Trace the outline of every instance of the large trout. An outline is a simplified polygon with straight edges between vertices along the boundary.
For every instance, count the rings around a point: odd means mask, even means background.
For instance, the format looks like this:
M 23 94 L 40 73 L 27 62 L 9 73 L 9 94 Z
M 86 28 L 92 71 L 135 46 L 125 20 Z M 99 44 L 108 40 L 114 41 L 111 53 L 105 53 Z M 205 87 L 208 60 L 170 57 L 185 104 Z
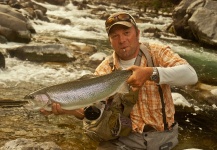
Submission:
M 46 109 L 47 110 L 51 110 L 51 104 L 54 102 L 59 103 L 63 109 L 70 110 L 81 108 L 88 106 L 92 104 L 106 99 L 107 98 L 120 91 L 121 87 L 123 87 L 126 82 L 127 78 L 132 74 L 132 71 L 128 70 L 118 70 L 114 72 L 106 75 L 100 76 L 94 78 L 83 80 L 77 80 L 60 84 L 55 85 L 41 89 L 38 90 L 25 96 L 25 99 L 28 99 L 29 103 L 24 107 L 30 110 L 38 110 L 42 108 Z

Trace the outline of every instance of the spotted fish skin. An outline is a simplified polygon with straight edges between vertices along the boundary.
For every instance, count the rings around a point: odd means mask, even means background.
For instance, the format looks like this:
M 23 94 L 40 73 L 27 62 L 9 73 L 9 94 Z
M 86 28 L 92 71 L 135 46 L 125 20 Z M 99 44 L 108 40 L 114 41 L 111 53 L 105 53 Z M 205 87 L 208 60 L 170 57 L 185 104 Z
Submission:
M 25 107 L 30 110 L 39 110 L 43 108 L 47 110 L 51 110 L 50 104 L 54 102 L 59 103 L 63 109 L 70 110 L 81 108 L 88 106 L 89 106 L 94 103 L 104 100 L 109 97 L 118 92 L 120 92 L 120 88 L 121 88 L 132 73 L 132 71 L 128 70 L 118 70 L 108 74 L 89 79 L 83 80 L 77 80 L 64 83 L 55 85 L 41 89 L 38 90 L 29 94 L 24 97 L 26 100 L 27 98 L 29 102 Z

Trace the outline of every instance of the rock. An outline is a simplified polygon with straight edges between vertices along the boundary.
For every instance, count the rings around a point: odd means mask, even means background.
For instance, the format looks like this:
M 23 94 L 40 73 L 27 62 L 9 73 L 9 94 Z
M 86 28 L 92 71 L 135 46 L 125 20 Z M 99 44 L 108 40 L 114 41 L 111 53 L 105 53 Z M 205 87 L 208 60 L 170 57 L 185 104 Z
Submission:
M 212 45 L 217 46 L 217 26 L 217 11 L 212 10 L 205 8 L 198 8 L 194 13 L 190 19 L 189 18 L 188 23 L 193 34 L 195 38 L 199 41 L 208 45 Z M 216 6 L 217 8 L 217 3 Z M 210 23 L 207 23 L 208 22 Z
M 173 100 L 174 104 L 175 105 L 179 106 L 183 106 L 183 108 L 186 107 L 191 107 L 191 104 L 186 100 L 184 96 L 179 93 L 177 93 L 173 92 L 172 95 Z
M 12 34 L 6 35 L 8 34 L 3 35 L 10 41 L 19 42 L 26 42 L 26 43 L 30 42 L 31 38 L 31 34 L 29 30 L 27 28 L 26 22 L 25 22 L 14 17 L 4 13 L 0 13 L 1 19 L 0 25 L 4 28 L 8 29 L 11 33 Z
M 35 19 L 36 18 L 43 21 L 50 22 L 50 20 L 46 17 L 48 16 L 45 16 L 41 10 L 38 9 L 34 11 L 35 15 Z
M 75 60 L 75 59 L 70 52 L 70 50 L 66 47 L 64 45 L 56 44 L 49 44 L 45 45 L 46 44 L 42 45 L 32 45 L 22 46 L 15 48 L 7 49 L 7 51 L 10 55 L 12 57 L 16 57 L 22 60 L 26 60 L 40 62 L 70 62 Z
M 4 146 L 0 148 L 0 150 L 25 150 L 30 149 L 51 150 L 62 150 L 58 145 L 53 142 L 44 142 L 38 143 L 33 141 L 33 140 L 22 138 L 18 138 L 18 139 L 7 142 Z
M 217 47 L 217 37 L 216 33 L 217 29 L 216 23 L 217 25 L 217 9 L 216 11 L 217 5 L 217 1 L 207 0 L 184 0 L 174 9 L 173 14 L 173 23 L 174 33 L 179 36 L 186 39 L 190 39 L 194 41 L 197 41 L 205 45 L 211 46 L 213 47 Z
M 54 5 L 64 5 L 65 4 L 65 0 L 45 0 L 46 2 Z
M 27 21 L 27 19 L 20 13 L 14 9 L 6 5 L 0 5 L 0 12 L 1 12 L 14 17 L 23 21 Z
M 191 39 L 194 40 L 194 37 L 191 31 L 189 26 L 188 25 L 188 19 L 192 16 L 188 14 L 187 15 L 187 10 L 188 8 L 195 0 L 184 0 L 174 9 L 172 19 L 173 17 L 173 24 L 172 22 L 175 32 L 175 34 L 182 37 L 183 38 L 187 39 Z M 200 1 L 201 0 L 197 0 L 195 1 L 199 3 Z
M 72 42 L 71 45 L 74 46 L 75 46 L 79 49 L 80 53 L 88 55 L 91 55 L 95 53 L 96 52 L 97 52 L 96 46 L 92 45 L 88 45 L 84 43 L 76 42 Z
M 35 30 L 34 29 L 25 18 L 21 13 L 17 12 L 11 8 L 7 6 L 4 6 L 0 5 L 0 16 L 1 20 L 0 25 L 0 35 L 6 38 L 8 41 L 19 42 L 27 43 L 31 41 L 31 35 L 32 31 L 34 34 Z
M 0 52 L 0 69 L 3 68 L 5 68 L 5 59 L 4 55 Z
M 157 38 L 160 38 L 161 34 L 160 36 L 160 32 L 163 32 L 161 30 L 156 27 L 150 27 L 146 29 L 145 28 L 143 32 L 144 34 L 144 35 L 153 37 L 151 36 L 153 36 Z
M 96 53 L 90 56 L 89 59 L 90 59 L 88 65 L 93 68 L 96 68 L 107 56 L 105 53 L 99 52 L 97 53 Z
M 7 43 L 7 39 L 3 36 L 0 35 L 0 43 Z
M 47 9 L 47 8 L 41 5 L 31 1 L 20 1 L 19 4 L 22 7 L 18 9 L 20 10 L 18 11 L 22 12 L 23 16 L 26 16 L 26 18 L 35 19 L 33 18 L 38 19 L 39 19 L 43 21 L 50 22 L 50 21 L 46 15 Z M 9 5 L 12 7 L 11 5 L 13 4 Z
M 71 25 L 71 20 L 69 19 L 63 19 L 61 20 L 57 23 L 64 25 Z

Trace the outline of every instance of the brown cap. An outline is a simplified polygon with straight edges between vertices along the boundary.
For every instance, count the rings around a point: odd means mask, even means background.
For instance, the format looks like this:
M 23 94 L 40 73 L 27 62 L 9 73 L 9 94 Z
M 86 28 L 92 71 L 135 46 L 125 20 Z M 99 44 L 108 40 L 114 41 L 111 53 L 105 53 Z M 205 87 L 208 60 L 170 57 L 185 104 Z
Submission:
M 109 33 L 110 29 L 115 25 L 120 24 L 118 25 L 123 25 L 128 27 L 132 27 L 132 25 L 136 26 L 136 23 L 134 18 L 129 14 L 125 12 L 120 12 L 112 14 L 107 18 L 107 19 L 105 23 L 106 30 L 109 35 Z

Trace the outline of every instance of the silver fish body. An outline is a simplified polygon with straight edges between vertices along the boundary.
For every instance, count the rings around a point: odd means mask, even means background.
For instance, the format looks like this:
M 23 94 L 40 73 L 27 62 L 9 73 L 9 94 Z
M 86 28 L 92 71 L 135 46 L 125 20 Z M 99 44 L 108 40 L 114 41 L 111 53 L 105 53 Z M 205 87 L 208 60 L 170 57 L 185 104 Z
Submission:
M 110 96 L 118 92 L 123 85 L 126 81 L 128 77 L 132 74 L 132 71 L 128 70 L 118 70 L 116 71 L 106 75 L 100 76 L 94 78 L 83 80 L 77 80 L 60 84 L 55 85 L 38 90 L 25 96 L 25 99 L 29 99 L 29 103 L 24 107 L 30 110 L 38 110 L 42 108 L 43 108 L 47 110 L 51 110 L 50 104 L 54 102 L 59 103 L 63 109 L 70 110 L 81 108 L 85 107 L 97 102 L 104 100 Z

